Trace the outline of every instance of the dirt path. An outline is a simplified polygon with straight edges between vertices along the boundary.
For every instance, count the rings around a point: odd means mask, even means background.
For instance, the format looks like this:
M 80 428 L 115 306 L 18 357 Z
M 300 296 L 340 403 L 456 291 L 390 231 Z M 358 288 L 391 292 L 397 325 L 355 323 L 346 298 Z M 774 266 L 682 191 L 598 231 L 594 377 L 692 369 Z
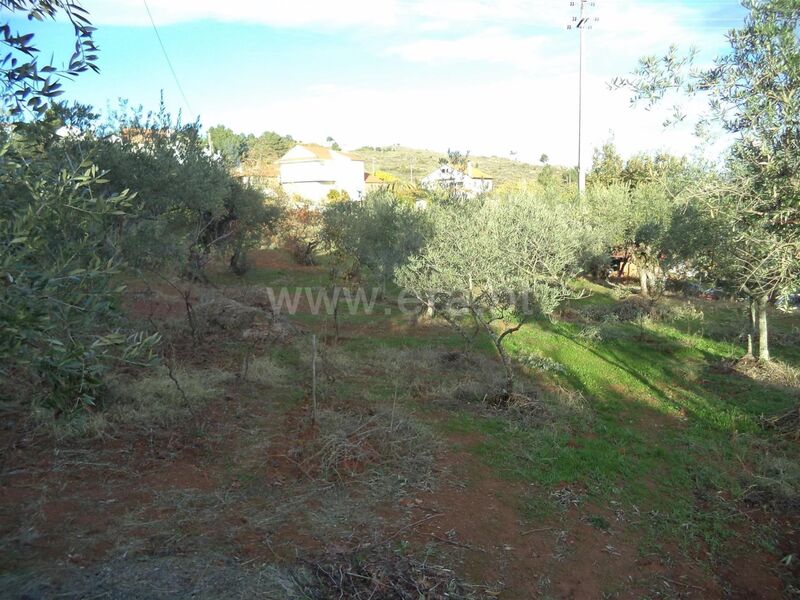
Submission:
M 629 526 L 624 515 L 582 504 L 580 490 L 565 486 L 553 493 L 555 502 L 564 506 L 554 516 L 538 521 L 524 518 L 520 506 L 526 497 L 547 493 L 540 489 L 498 479 L 467 450 L 476 439 L 460 437 L 451 440 L 458 449 L 448 453 L 444 458 L 451 467 L 451 480 L 432 493 L 420 495 L 413 500 L 411 522 L 430 516 L 408 538 L 420 544 L 432 541 L 455 548 L 463 574 L 470 580 L 480 582 L 509 599 L 546 598 L 642 598 L 654 593 L 656 597 L 694 598 L 726 598 L 720 587 L 700 567 L 685 561 L 676 563 L 667 555 L 642 556 L 638 550 L 640 535 Z M 592 522 L 600 520 L 609 527 L 599 527 Z

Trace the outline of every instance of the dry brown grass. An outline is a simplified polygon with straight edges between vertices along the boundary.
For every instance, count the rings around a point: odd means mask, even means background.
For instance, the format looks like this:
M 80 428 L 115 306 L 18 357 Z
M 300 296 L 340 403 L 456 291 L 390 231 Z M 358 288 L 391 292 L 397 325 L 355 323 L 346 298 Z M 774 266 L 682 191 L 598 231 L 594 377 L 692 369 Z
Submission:
M 766 362 L 749 359 L 743 359 L 731 364 L 731 368 L 735 371 L 745 376 L 758 381 L 788 388 L 800 389 L 800 369 L 776 360 Z
M 464 600 L 497 597 L 484 592 L 485 588 L 470 585 L 458 579 L 452 569 L 438 564 L 426 556 L 422 560 L 400 553 L 387 550 L 370 554 L 354 553 L 324 556 L 312 561 L 306 561 L 306 567 L 295 571 L 293 579 L 302 597 L 317 600 L 333 598 L 344 598 L 356 600 L 394 599 L 399 600 L 415 600 L 423 598 L 430 600 L 459 599 Z
M 358 414 L 344 411 L 320 410 L 317 416 L 315 435 L 302 447 L 299 461 L 305 472 L 329 481 L 346 482 L 356 478 L 363 478 L 376 485 L 385 475 L 419 487 L 429 487 L 434 477 L 436 443 L 429 430 L 396 408 L 389 412 L 381 410 L 371 414 Z

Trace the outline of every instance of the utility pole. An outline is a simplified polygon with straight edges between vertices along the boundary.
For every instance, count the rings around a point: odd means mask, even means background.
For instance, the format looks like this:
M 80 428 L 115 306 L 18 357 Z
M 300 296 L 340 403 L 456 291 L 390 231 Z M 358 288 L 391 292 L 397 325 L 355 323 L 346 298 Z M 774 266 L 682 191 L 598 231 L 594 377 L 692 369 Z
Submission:
M 583 195 L 585 191 L 586 165 L 584 160 L 583 143 L 583 77 L 585 69 L 585 59 L 586 51 L 584 45 L 584 31 L 592 28 L 592 23 L 598 21 L 598 17 L 590 18 L 586 7 L 595 7 L 596 3 L 591 0 L 575 0 L 570 2 L 571 7 L 579 6 L 579 16 L 573 16 L 572 21 L 567 27 L 568 31 L 574 28 L 579 29 L 579 73 L 578 96 L 578 186 L 579 194 Z

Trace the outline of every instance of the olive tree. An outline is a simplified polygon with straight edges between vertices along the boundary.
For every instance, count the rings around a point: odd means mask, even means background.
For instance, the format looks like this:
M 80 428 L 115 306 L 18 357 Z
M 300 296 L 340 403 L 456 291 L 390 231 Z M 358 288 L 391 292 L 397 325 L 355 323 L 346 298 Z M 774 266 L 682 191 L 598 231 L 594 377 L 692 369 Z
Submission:
M 384 293 L 396 269 L 423 246 L 428 228 L 428 218 L 427 213 L 400 199 L 390 190 L 373 191 L 361 202 L 344 201 L 331 204 L 324 210 L 322 236 L 330 251 L 352 270 L 366 269 L 379 285 Z
M 109 174 L 108 190 L 132 189 L 137 191 L 137 217 L 126 222 L 122 241 L 124 254 L 131 263 L 141 267 L 158 268 L 169 262 L 178 262 L 185 277 L 192 280 L 205 280 L 204 268 L 214 252 L 230 252 L 230 267 L 239 274 L 246 269 L 245 248 L 256 244 L 264 233 L 274 227 L 281 213 L 276 205 L 266 203 L 262 194 L 234 179 L 228 169 L 228 165 L 211 151 L 198 123 L 183 123 L 180 118 L 173 118 L 162 103 L 159 111 L 143 114 L 141 110 L 131 110 L 124 104 L 100 130 L 95 144 L 98 162 Z
M 466 202 L 459 205 L 431 208 L 432 232 L 424 248 L 396 272 L 396 281 L 419 301 L 460 331 L 473 325 L 489 336 L 502 362 L 505 372 L 505 384 L 501 395 L 506 398 L 515 392 L 513 365 L 503 342 L 533 315 L 551 316 L 561 302 L 572 295 L 567 283 L 577 274 L 577 260 L 580 250 L 580 234 L 571 207 L 522 193 Z
M 0 7 L 38 19 L 65 16 L 74 27 L 76 48 L 64 72 L 40 62 L 31 34 L 12 33 L 8 22 L 0 28 L 8 52 L 0 70 L 6 125 L 0 129 L 0 334 L 0 372 L 4 381 L 12 375 L 21 390 L 23 380 L 35 384 L 37 391 L 44 391 L 43 401 L 57 411 L 67 413 L 94 403 L 102 387 L 103 374 L 116 363 L 151 364 L 158 336 L 129 331 L 118 309 L 120 288 L 112 279 L 122 265 L 119 243 L 120 229 L 136 211 L 134 194 L 124 188 L 112 193 L 103 189 L 108 180 L 87 154 L 57 136 L 58 119 L 52 118 L 51 101 L 60 91 L 59 75 L 76 75 L 93 67 L 96 58 L 88 16 L 77 3 L 54 0 L 2 0 Z
M 653 288 L 662 286 L 666 267 L 670 261 L 680 261 L 686 257 L 685 247 L 681 240 L 676 238 L 676 227 L 690 224 L 682 221 L 681 216 L 687 209 L 687 198 L 684 193 L 699 167 L 684 159 L 661 153 L 653 155 L 638 154 L 624 162 L 613 143 L 609 142 L 595 152 L 595 163 L 587 179 L 589 184 L 584 204 L 584 219 L 588 230 L 594 233 L 591 248 L 595 249 L 596 260 L 614 250 L 624 250 L 627 260 L 636 266 L 639 274 L 642 295 L 648 297 Z
M 617 85 L 632 90 L 633 100 L 653 104 L 661 101 L 670 93 L 690 95 L 704 94 L 709 102 L 709 110 L 699 124 L 703 130 L 714 124 L 734 138 L 721 186 L 707 191 L 707 208 L 714 218 L 723 220 L 731 253 L 722 270 L 732 281 L 737 291 L 751 297 L 759 311 L 759 360 L 770 360 L 767 325 L 767 306 L 771 298 L 794 289 L 800 278 L 800 118 L 800 43 L 797 32 L 800 21 L 800 5 L 794 0 L 746 0 L 742 4 L 749 11 L 743 26 L 728 33 L 730 51 L 718 58 L 711 68 L 695 68 L 693 64 L 696 52 L 682 58 L 674 47 L 663 58 L 645 57 L 632 78 L 617 80 Z
M 118 309 L 119 286 L 112 281 L 122 264 L 119 248 L 119 229 L 133 211 L 134 195 L 126 191 L 116 194 L 102 194 L 103 174 L 92 163 L 77 161 L 70 167 L 71 156 L 53 147 L 47 152 L 32 150 L 31 141 L 17 133 L 0 141 L 0 269 L 4 279 L 0 294 L 0 356 L 3 370 L 11 368 L 36 380 L 48 390 L 44 402 L 59 411 L 68 412 L 93 403 L 102 385 L 102 376 L 112 365 L 123 362 L 149 365 L 153 359 L 152 350 L 159 337 L 127 331 Z

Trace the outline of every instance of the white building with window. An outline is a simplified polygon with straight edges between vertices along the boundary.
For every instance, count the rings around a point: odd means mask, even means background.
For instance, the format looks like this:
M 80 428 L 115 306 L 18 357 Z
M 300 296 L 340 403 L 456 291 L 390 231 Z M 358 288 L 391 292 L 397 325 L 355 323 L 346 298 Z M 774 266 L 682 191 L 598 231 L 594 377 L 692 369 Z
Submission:
M 464 170 L 460 170 L 449 164 L 442 165 L 436 170 L 421 180 L 421 185 L 429 189 L 441 189 L 463 194 L 470 197 L 491 191 L 493 187 L 493 178 L 476 167 L 470 162 Z
M 365 169 L 364 160 L 353 154 L 336 150 L 313 144 L 299 144 L 291 149 L 278 161 L 279 171 L 279 181 L 283 189 L 289 196 L 296 195 L 315 204 L 322 204 L 330 191 L 346 192 L 352 200 L 361 200 L 365 193 Z

